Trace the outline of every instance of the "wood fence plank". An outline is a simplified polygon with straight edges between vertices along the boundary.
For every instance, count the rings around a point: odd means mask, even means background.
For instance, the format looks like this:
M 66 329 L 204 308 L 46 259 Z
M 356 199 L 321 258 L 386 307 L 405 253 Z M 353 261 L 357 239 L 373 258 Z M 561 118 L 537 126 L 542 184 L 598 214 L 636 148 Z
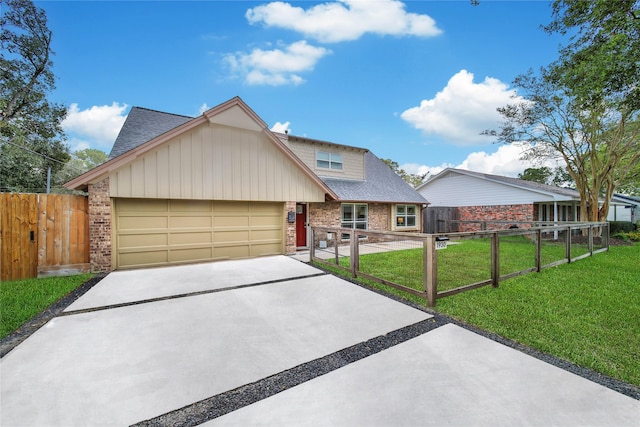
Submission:
M 61 215 L 62 221 L 57 221 L 61 225 L 60 229 L 61 235 L 61 248 L 60 253 L 61 257 L 57 261 L 56 265 L 65 265 L 70 264 L 70 234 L 74 232 L 74 230 L 70 228 L 71 223 L 70 206 L 70 199 L 69 195 L 60 195 L 61 211 Z
M 38 265 L 45 265 L 47 257 L 47 194 L 38 194 L 38 225 L 37 229 L 38 239 Z

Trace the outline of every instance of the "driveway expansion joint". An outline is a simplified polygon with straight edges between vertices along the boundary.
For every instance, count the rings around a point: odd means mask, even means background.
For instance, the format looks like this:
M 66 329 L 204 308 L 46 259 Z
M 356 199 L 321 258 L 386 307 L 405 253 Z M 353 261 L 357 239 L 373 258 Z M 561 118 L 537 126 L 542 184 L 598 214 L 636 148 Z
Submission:
M 260 282 L 222 288 L 199 291 L 179 294 L 128 302 L 88 308 L 69 311 L 65 311 L 58 313 L 56 317 L 61 317 L 88 313 L 114 309 L 151 303 L 197 296 L 236 290 L 240 289 L 280 283 L 328 275 L 328 273 L 323 272 L 312 274 Z
M 136 427 L 177 426 L 194 426 L 227 414 L 296 386 L 383 351 L 433 330 L 450 322 L 446 319 L 433 317 L 401 328 L 359 343 L 254 382 L 210 397 L 151 419 L 132 424 Z

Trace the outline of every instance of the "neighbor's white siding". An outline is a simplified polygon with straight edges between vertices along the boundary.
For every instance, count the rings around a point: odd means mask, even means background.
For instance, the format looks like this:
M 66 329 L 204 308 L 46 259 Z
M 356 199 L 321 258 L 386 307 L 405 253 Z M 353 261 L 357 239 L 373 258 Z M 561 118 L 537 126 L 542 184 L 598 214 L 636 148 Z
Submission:
M 537 202 L 554 201 L 551 195 L 543 194 L 512 186 L 452 172 L 429 183 L 417 191 L 430 202 L 430 206 L 447 206 L 451 207 L 466 206 L 483 206 L 530 204 Z

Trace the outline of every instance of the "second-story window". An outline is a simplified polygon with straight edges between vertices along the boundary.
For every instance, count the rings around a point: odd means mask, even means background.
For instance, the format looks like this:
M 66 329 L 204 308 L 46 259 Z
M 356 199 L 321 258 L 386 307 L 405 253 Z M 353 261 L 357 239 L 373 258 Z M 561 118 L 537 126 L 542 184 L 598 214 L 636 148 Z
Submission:
M 343 160 L 342 155 L 333 153 L 318 151 L 316 155 L 316 166 L 319 168 L 338 170 L 343 170 Z

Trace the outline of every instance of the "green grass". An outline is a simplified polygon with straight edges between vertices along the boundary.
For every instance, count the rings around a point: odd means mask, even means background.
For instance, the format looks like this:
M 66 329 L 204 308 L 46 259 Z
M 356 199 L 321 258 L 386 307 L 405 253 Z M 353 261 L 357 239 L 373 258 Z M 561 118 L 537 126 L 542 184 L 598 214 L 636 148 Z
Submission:
M 640 387 L 640 269 L 640 245 L 611 247 L 609 251 L 571 263 L 545 269 L 538 273 L 532 273 L 502 281 L 497 289 L 488 286 L 437 300 L 436 310 L 464 322 L 484 329 L 558 357 Z M 474 253 L 485 253 L 488 258 L 488 243 L 478 239 L 451 246 L 438 253 L 438 288 L 442 291 L 441 283 L 450 288 L 470 283 L 469 279 L 484 279 L 489 273 L 489 262 L 485 259 L 476 259 Z M 534 262 L 535 254 L 521 242 L 501 242 L 501 273 L 525 268 Z M 425 300 L 369 281 L 368 285 L 424 305 Z M 395 263 L 393 253 L 366 255 L 381 258 L 376 267 L 380 270 Z M 543 251 L 559 253 L 562 258 L 564 246 L 544 245 Z M 420 290 L 422 282 L 407 283 Z M 407 264 L 407 270 L 415 269 L 415 265 Z M 548 259 L 555 258 L 555 254 L 550 254 Z M 394 271 L 397 278 L 402 274 Z M 367 267 L 375 265 L 368 261 Z
M 44 278 L 40 279 L 29 279 L 4 282 L 0 282 L 0 338 L 7 336 L 23 324 L 72 291 L 91 278 L 91 273 L 73 276 Z

